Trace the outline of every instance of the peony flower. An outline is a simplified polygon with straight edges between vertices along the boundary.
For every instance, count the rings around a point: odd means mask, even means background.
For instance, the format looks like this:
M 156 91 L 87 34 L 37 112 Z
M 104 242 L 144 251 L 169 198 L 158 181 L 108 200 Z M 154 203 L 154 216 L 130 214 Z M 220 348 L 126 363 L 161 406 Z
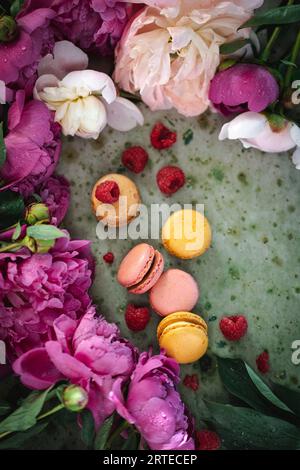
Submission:
M 148 0 L 147 4 L 151 6 L 145 8 L 132 19 L 126 28 L 116 51 L 116 66 L 114 78 L 121 88 L 131 93 L 140 92 L 143 101 L 153 110 L 169 109 L 173 107 L 186 116 L 195 116 L 204 112 L 209 107 L 209 100 L 208 95 L 210 82 L 214 76 L 220 61 L 220 54 L 219 49 L 222 44 L 250 35 L 248 30 L 238 31 L 239 27 L 252 15 L 253 9 L 262 5 L 262 0 L 245 1 L 241 0 L 226 1 L 218 0 L 205 0 L 201 2 L 194 0 L 179 0 L 171 2 L 161 0 L 153 1 Z
M 68 181 L 62 176 L 54 176 L 49 178 L 42 184 L 38 190 L 38 194 L 39 194 L 42 200 L 48 207 L 50 213 L 51 219 L 51 224 L 55 225 L 59 225 L 64 218 L 67 212 L 69 206 L 70 200 L 70 186 Z
M 134 348 L 127 342 L 121 339 L 116 325 L 107 323 L 104 318 L 95 316 L 95 307 L 90 307 L 79 322 L 63 314 L 53 322 L 54 336 L 53 340 L 46 341 L 43 347 L 30 350 L 17 359 L 13 365 L 14 372 L 20 376 L 23 384 L 32 389 L 45 389 L 59 380 L 67 379 L 85 389 L 89 398 L 87 407 L 92 411 L 97 428 L 115 409 L 115 405 L 108 397 L 116 380 L 127 381 L 134 367 L 136 353 Z
M 49 28 L 49 21 L 54 18 L 55 12 L 49 8 L 44 6 L 45 2 L 41 2 L 40 7 L 28 13 L 21 11 L 17 17 L 18 32 L 17 36 L 13 41 L 7 42 L 0 42 L 0 80 L 4 80 L 5 84 L 14 89 L 25 88 L 35 75 L 39 59 L 50 50 L 51 50 L 54 42 L 53 34 Z M 28 0 L 27 4 L 31 3 Z
M 30 101 L 25 104 L 25 95 L 24 91 L 17 91 L 15 102 L 11 105 L 8 115 L 8 127 L 9 131 L 4 140 L 7 152 L 6 160 L 0 171 L 0 176 L 4 181 L 4 185 L 0 187 L 0 191 L 5 189 L 10 188 L 21 193 L 26 197 L 34 191 L 35 187 L 47 179 L 53 172 L 58 161 L 61 148 L 60 137 L 60 126 L 54 122 L 52 114 L 43 103 L 36 101 Z
M 87 67 L 87 56 L 77 47 L 65 40 L 55 45 L 52 57 L 47 56 L 40 63 L 39 69 L 43 73 L 36 82 L 34 93 L 35 98 L 44 101 L 50 110 L 55 111 L 55 121 L 60 123 L 64 134 L 96 139 L 107 124 L 113 128 L 122 131 L 127 131 L 133 128 L 138 124 L 143 125 L 143 116 L 137 107 L 128 100 L 117 96 L 115 85 L 109 76 L 103 73 L 91 70 L 79 70 Z M 74 70 L 65 75 L 65 70 Z
M 132 10 L 130 3 L 116 0 L 48 0 L 47 5 L 56 14 L 51 23 L 51 28 L 57 40 L 67 39 L 81 48 L 85 50 L 95 50 L 102 55 L 112 54 L 115 46 L 121 36 Z M 27 13 L 44 6 L 44 0 L 30 0 L 25 6 L 24 12 Z
M 238 116 L 230 122 L 224 125 L 219 136 L 219 140 L 223 140 L 227 139 L 234 140 L 239 139 L 245 148 L 255 148 L 264 152 L 271 153 L 278 153 L 287 151 L 296 148 L 293 157 L 293 162 L 298 170 L 300 167 L 300 129 L 297 125 L 285 120 L 279 116 L 272 115 L 268 118 L 266 115 L 252 112 L 247 112 Z
M 259 65 L 251 64 L 237 64 L 225 70 L 218 72 L 213 79 L 210 86 L 209 97 L 214 107 L 226 116 L 234 113 L 238 113 L 246 111 L 260 112 L 265 110 L 268 106 L 277 100 L 279 95 L 279 85 L 273 76 L 266 68 Z
M 92 268 L 89 258 L 89 248 L 90 242 L 78 240 L 71 241 L 66 231 L 66 237 L 57 240 L 54 247 L 47 254 L 31 254 L 26 248 L 13 253 L 9 252 L 0 253 L 0 339 L 6 342 L 8 356 L 10 360 L 35 347 L 43 346 L 45 341 L 52 339 L 53 333 L 53 321 L 63 313 L 74 320 L 78 318 L 85 312 L 91 301 L 87 291 L 91 284 Z
M 114 383 L 110 397 L 115 404 L 119 414 L 130 423 L 134 424 L 147 442 L 150 448 L 154 450 L 194 450 L 194 442 L 190 434 L 189 422 L 185 412 L 185 408 L 176 389 L 176 384 L 179 380 L 179 365 L 172 359 L 168 358 L 163 354 L 151 357 L 146 353 L 142 353 L 132 375 L 128 390 L 127 400 L 122 395 L 122 379 L 119 379 Z

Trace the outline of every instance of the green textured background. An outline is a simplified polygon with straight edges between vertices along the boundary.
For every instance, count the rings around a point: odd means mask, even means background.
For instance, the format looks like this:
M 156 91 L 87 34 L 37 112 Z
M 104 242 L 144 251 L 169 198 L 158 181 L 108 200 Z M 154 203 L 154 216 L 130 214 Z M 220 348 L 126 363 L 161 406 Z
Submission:
M 96 142 L 74 138 L 66 140 L 58 172 L 68 177 L 72 186 L 71 207 L 65 223 L 73 237 L 91 238 L 97 262 L 96 277 L 92 291 L 95 303 L 108 320 L 118 323 L 123 335 L 131 340 L 143 351 L 152 345 L 157 349 L 156 330 L 159 317 L 153 313 L 151 322 L 144 332 L 132 335 L 124 322 L 124 310 L 127 302 L 131 300 L 142 304 L 147 303 L 147 296 L 130 296 L 116 281 L 116 272 L 121 259 L 137 241 L 125 240 L 99 241 L 96 236 L 96 221 L 90 207 L 90 193 L 95 181 L 108 172 L 122 172 L 132 178 L 140 189 L 143 202 L 148 205 L 159 202 L 202 203 L 213 230 L 213 246 L 203 257 L 190 261 L 181 261 L 168 255 L 157 240 L 152 244 L 160 247 L 165 257 L 167 267 L 179 267 L 193 274 L 200 285 L 201 296 L 195 312 L 203 315 L 209 326 L 210 354 L 243 358 L 255 368 L 255 358 L 266 348 L 270 353 L 271 367 L 270 378 L 288 386 L 300 388 L 300 368 L 291 363 L 291 343 L 300 337 L 300 268 L 299 232 L 300 222 L 300 173 L 295 169 L 288 154 L 268 155 L 254 150 L 244 151 L 238 142 L 218 142 L 218 135 L 222 122 L 219 116 L 208 113 L 197 119 L 186 119 L 173 112 L 152 113 L 142 106 L 145 117 L 145 126 L 124 134 L 107 129 Z M 199 374 L 201 386 L 196 394 L 182 386 L 185 401 L 201 420 L 202 397 L 223 398 L 223 392 L 213 366 L 209 373 L 201 372 L 200 363 L 182 367 L 182 374 L 195 372 Z M 187 185 L 171 198 L 165 198 L 157 188 L 155 176 L 159 168 L 170 163 L 183 167 L 187 177 Z M 231 314 L 243 313 L 249 319 L 249 333 L 240 343 L 227 343 L 219 331 L 218 320 L 224 314 Z M 123 149 L 129 144 L 145 146 L 149 153 L 150 161 L 142 175 L 131 174 L 121 166 L 120 157 Z M 152 148 L 149 141 L 150 130 L 158 119 L 178 132 L 178 143 L 170 149 L 160 152 Z M 113 251 L 116 258 L 112 266 L 105 264 L 101 257 L 108 251 Z M 187 130 L 194 135 L 188 144 L 183 137 Z

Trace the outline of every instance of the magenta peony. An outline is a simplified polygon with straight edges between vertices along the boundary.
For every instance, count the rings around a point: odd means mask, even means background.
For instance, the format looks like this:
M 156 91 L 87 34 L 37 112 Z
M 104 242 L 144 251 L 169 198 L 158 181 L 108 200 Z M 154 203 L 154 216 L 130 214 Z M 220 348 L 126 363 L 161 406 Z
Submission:
M 32 86 L 39 59 L 51 50 L 54 43 L 54 39 L 53 34 L 49 28 L 49 21 L 55 16 L 55 12 L 49 8 L 44 6 L 45 2 L 41 2 L 41 6 L 27 14 L 22 11 L 17 18 L 17 22 L 19 30 L 17 37 L 12 42 L 0 43 L 0 80 L 3 80 L 6 84 L 13 88 L 24 88 L 30 81 Z
M 111 54 L 116 44 L 120 38 L 127 22 L 132 9 L 129 2 L 120 2 L 116 0 L 49 0 L 46 5 L 55 13 L 55 17 L 51 23 L 51 28 L 57 40 L 67 39 L 85 50 L 97 50 L 103 55 Z M 25 14 L 32 12 L 36 9 L 44 6 L 45 0 L 28 0 L 24 9 Z
M 239 31 L 239 27 L 252 15 L 253 9 L 262 5 L 263 0 L 234 0 L 230 1 L 216 0 L 180 0 L 169 2 L 165 0 L 149 0 L 145 3 L 150 5 L 134 16 L 127 26 L 116 50 L 116 59 L 115 80 L 123 90 L 133 93 L 140 93 L 143 100 L 152 110 L 162 110 L 174 108 L 180 113 L 186 116 L 195 116 L 204 112 L 209 107 L 209 100 L 208 95 L 210 83 L 220 63 L 220 45 L 249 35 L 249 30 L 245 29 Z
M 267 107 L 278 99 L 279 93 L 279 85 L 273 76 L 265 67 L 253 64 L 237 64 L 225 70 L 218 72 L 213 79 L 210 86 L 209 98 L 216 109 L 226 116 L 232 113 L 238 113 L 247 111 L 260 112 L 264 111 Z
M 38 188 L 38 193 L 43 201 L 48 207 L 50 214 L 51 220 L 51 224 L 55 225 L 59 225 L 64 218 L 67 212 L 69 206 L 70 200 L 70 186 L 68 181 L 62 176 L 55 175 L 49 178 Z
M 9 109 L 8 120 L 8 126 L 9 130 L 8 135 L 4 138 L 7 151 L 7 157 L 5 162 L 0 171 L 0 177 L 4 180 L 4 184 L 1 186 L 0 191 L 9 188 L 20 192 L 26 197 L 32 193 L 36 187 L 48 178 L 53 172 L 58 161 L 61 148 L 60 137 L 60 125 L 53 122 L 53 115 L 43 103 L 35 100 L 25 103 L 25 93 L 19 90 L 16 94 L 16 100 Z
M 26 248 L 15 252 L 0 253 L 0 338 L 6 342 L 8 356 L 10 360 L 30 349 L 42 345 L 53 336 L 53 321 L 63 313 L 73 319 L 79 318 L 85 312 L 91 301 L 88 292 L 91 282 L 92 268 L 89 257 L 89 249 L 90 241 L 72 240 L 67 236 L 57 240 L 54 247 L 47 254 L 31 254 Z
M 101 425 L 105 418 L 112 414 L 115 408 L 114 403 L 109 399 L 109 395 L 116 380 L 126 381 L 130 377 L 136 361 L 136 351 L 130 344 L 120 338 L 118 329 L 116 325 L 107 323 L 103 318 L 95 316 L 95 308 L 91 306 L 80 321 L 76 321 L 65 315 L 62 315 L 54 321 L 53 326 L 55 334 L 53 340 L 46 341 L 44 347 L 33 349 L 24 354 L 12 365 L 16 374 L 20 375 L 22 382 L 28 387 L 35 389 L 44 389 L 62 379 L 68 379 L 74 384 L 80 385 L 87 391 L 89 396 L 88 407 L 92 412 L 97 426 Z
M 185 408 L 176 389 L 176 384 L 179 380 L 179 365 L 172 359 L 168 358 L 163 354 L 151 357 L 146 353 L 142 353 L 132 375 L 126 400 L 122 395 L 122 379 L 118 379 L 115 383 L 110 398 L 115 403 L 118 413 L 131 423 L 135 425 L 152 450 L 195 450 L 194 442 L 191 436 L 189 421 L 185 413 Z

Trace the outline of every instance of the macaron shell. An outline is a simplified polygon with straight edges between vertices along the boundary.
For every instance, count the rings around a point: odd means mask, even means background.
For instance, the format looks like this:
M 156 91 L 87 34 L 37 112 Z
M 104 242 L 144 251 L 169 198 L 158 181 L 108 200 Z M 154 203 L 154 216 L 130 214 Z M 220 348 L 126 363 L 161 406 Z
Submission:
M 182 259 L 192 259 L 203 255 L 210 247 L 212 239 L 212 234 L 209 222 L 200 212 L 186 209 L 178 211 L 172 214 L 166 222 L 162 230 L 162 242 L 164 247 L 170 254 Z
M 91 197 L 92 208 L 98 220 L 105 220 L 105 224 L 112 227 L 123 226 L 127 224 L 139 214 L 138 206 L 140 205 L 141 201 L 140 195 L 137 187 L 134 182 L 124 175 L 116 174 L 108 174 L 99 179 L 94 186 Z M 126 207 L 120 204 L 120 200 L 112 204 L 105 204 L 98 200 L 95 195 L 97 186 L 105 181 L 113 181 L 117 183 L 120 190 L 120 197 L 122 196 L 126 198 Z
M 203 318 L 198 315 L 191 312 L 181 311 L 170 314 L 159 323 L 157 330 L 158 340 L 166 327 L 183 322 L 197 326 L 204 330 L 207 333 L 208 328 L 206 323 Z
M 160 347 L 166 351 L 167 356 L 174 358 L 179 364 L 189 364 L 198 361 L 206 353 L 208 346 L 208 338 L 206 333 L 202 328 L 192 325 L 185 324 L 180 326 L 170 326 L 161 334 L 159 341 Z
M 117 275 L 117 279 L 119 283 L 123 286 L 127 288 L 136 284 L 139 283 L 150 269 L 155 255 L 155 251 L 153 247 L 145 243 L 136 246 L 128 252 L 120 264 L 119 269 Z
M 172 313 L 182 311 L 191 311 L 197 303 L 199 296 L 199 291 L 198 286 L 194 278 L 189 274 L 184 271 L 177 269 L 169 269 L 161 275 L 158 281 L 151 290 L 149 299 L 152 309 L 161 316 L 166 316 Z
M 145 275 L 142 281 L 137 285 L 129 289 L 129 292 L 133 294 L 143 294 L 149 291 L 157 282 L 160 278 L 163 272 L 164 266 L 164 259 L 162 255 L 156 250 L 155 253 L 151 268 Z

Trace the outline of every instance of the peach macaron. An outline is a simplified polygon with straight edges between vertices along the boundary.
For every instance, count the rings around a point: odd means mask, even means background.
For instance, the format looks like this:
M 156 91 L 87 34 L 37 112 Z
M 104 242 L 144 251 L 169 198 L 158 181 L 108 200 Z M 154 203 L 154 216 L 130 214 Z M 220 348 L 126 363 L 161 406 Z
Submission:
M 141 201 L 140 195 L 137 187 L 133 181 L 124 175 L 116 174 L 107 174 L 99 179 L 95 184 L 92 191 L 91 200 L 93 210 L 98 220 L 100 220 L 110 227 L 121 227 L 131 222 L 139 213 L 139 208 Z M 102 183 L 107 182 L 108 181 L 114 182 L 118 185 L 120 194 L 118 201 L 111 204 L 101 202 L 96 197 L 97 187 Z
M 180 311 L 192 311 L 198 300 L 199 296 L 199 289 L 197 283 L 193 277 L 188 273 L 179 269 L 169 269 L 163 273 L 157 282 L 150 291 L 150 297 L 149 297 L 151 306 L 155 312 L 164 317 L 172 313 Z
M 131 249 L 122 261 L 119 267 L 117 275 L 117 280 L 123 287 L 127 288 L 130 293 L 135 294 L 143 294 L 149 291 L 158 281 L 164 269 L 164 260 L 162 255 L 150 245 L 145 243 L 136 245 L 132 250 Z

